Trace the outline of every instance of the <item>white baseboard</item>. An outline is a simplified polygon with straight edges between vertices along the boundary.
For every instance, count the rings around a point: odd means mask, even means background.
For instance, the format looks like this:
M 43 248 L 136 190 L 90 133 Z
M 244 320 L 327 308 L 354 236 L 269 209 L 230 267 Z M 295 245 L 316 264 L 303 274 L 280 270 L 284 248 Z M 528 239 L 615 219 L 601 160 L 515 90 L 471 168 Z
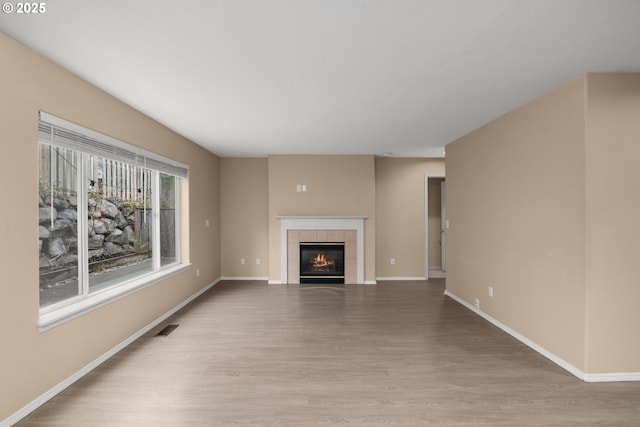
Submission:
M 278 285 L 283 284 L 281 280 L 268 280 L 268 284 L 273 284 Z
M 268 281 L 268 277 L 261 277 L 241 276 L 225 276 L 220 278 L 220 280 L 233 281 Z
M 586 382 L 602 382 L 625 381 L 640 381 L 640 372 L 630 373 L 613 373 L 591 374 L 584 372 L 525 337 L 482 311 L 449 291 L 445 290 L 446 295 L 502 330 L 550 360 L 580 379 Z
M 591 374 L 585 374 L 584 381 L 589 382 L 607 382 L 630 381 L 640 381 L 640 372 L 632 372 L 628 373 L 613 373 Z
M 0 421 L 0 427 L 9 427 L 16 423 L 87 374 L 146 333 L 204 293 L 222 280 L 218 279 L 207 285 L 185 300 L 126 339 L 72 375 L 53 387 L 19 410 L 4 420 Z
M 377 282 L 378 281 L 424 281 L 426 280 L 424 276 L 399 276 L 395 277 L 376 277 Z

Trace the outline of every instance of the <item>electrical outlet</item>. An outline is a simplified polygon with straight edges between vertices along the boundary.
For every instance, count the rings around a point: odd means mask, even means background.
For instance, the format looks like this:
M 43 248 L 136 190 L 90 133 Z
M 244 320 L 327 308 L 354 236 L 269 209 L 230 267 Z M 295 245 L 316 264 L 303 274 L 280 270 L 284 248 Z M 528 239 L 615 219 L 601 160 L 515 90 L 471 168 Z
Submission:
M 390 264 L 393 265 L 397 264 L 396 263 L 396 259 L 395 258 L 391 258 L 390 260 Z
M 488 295 L 489 297 L 493 297 L 493 288 L 494 287 L 490 286 L 488 288 Z
M 242 265 L 246 264 L 246 260 L 245 258 L 241 258 L 240 260 L 240 264 Z
M 196 277 L 199 277 L 200 275 L 200 270 L 198 269 L 196 269 Z
M 256 265 L 260 265 L 261 264 L 261 260 L 260 258 L 256 258 L 255 263 Z
M 480 301 L 477 297 L 475 300 L 475 304 L 474 304 L 477 309 L 481 308 L 480 307 Z

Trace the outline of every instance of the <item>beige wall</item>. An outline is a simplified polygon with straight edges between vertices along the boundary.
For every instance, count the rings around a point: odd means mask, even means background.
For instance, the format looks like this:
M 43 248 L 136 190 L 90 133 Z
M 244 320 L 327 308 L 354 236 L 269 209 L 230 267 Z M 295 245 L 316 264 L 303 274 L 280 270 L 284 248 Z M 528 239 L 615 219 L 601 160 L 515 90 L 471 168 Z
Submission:
M 375 165 L 376 207 L 376 276 L 381 278 L 390 277 L 404 277 L 413 278 L 425 276 L 425 175 L 445 176 L 445 163 L 443 159 L 387 158 L 376 158 Z M 395 266 L 390 263 L 391 257 L 395 259 Z
M 4 419 L 121 342 L 220 276 L 219 256 L 219 203 L 218 158 L 0 33 L 0 94 L 1 140 L 5 150 L 5 161 L 1 171 L 3 208 L 22 207 L 21 215 L 0 215 L 0 269 L 2 276 L 0 283 L 0 339 L 2 346 L 0 353 L 0 420 Z M 42 333 L 37 328 L 39 305 L 38 285 L 37 232 L 37 139 L 38 114 L 41 110 L 187 164 L 190 168 L 189 183 L 187 187 L 190 204 L 185 211 L 185 219 L 190 225 L 185 248 L 193 268 Z M 209 229 L 203 226 L 207 217 L 211 222 Z M 195 268 L 199 268 L 202 274 L 196 279 Z
M 221 265 L 223 277 L 267 278 L 269 273 L 268 254 L 268 217 L 268 185 L 267 158 L 222 158 L 220 162 L 221 172 L 221 222 L 223 226 L 221 230 Z M 241 264 L 240 259 L 245 259 L 245 265 Z M 256 259 L 260 259 L 260 265 L 256 264 Z
M 579 78 L 503 116 L 447 146 L 447 214 L 450 224 L 447 234 L 447 290 L 471 304 L 478 298 L 481 310 L 580 370 L 585 370 L 585 180 L 584 112 L 585 100 L 585 78 Z M 494 298 L 488 298 L 488 286 L 494 287 Z
M 365 247 L 364 262 L 364 281 L 375 281 L 375 233 L 376 229 L 374 156 L 364 155 L 341 156 L 323 155 L 275 155 L 268 158 L 269 214 L 269 279 L 275 281 L 281 280 L 281 247 L 280 237 L 281 225 L 277 217 L 282 215 L 307 216 L 311 215 L 330 216 L 334 215 L 355 216 L 366 216 L 364 223 L 364 243 Z M 307 192 L 296 192 L 297 184 L 307 184 Z
M 586 158 L 587 172 L 587 225 L 586 229 L 587 251 L 587 368 L 589 372 L 599 373 L 614 372 L 640 372 L 640 342 L 637 329 L 640 324 L 640 283 L 638 270 L 640 251 L 640 74 L 589 74 L 588 81 Z
M 640 322 L 638 276 L 640 199 L 638 195 L 640 144 L 640 74 L 589 74 L 576 79 L 447 146 L 447 215 L 450 221 L 447 243 L 447 289 L 470 303 L 477 297 L 482 301 L 480 309 L 588 375 L 640 372 L 640 342 L 637 338 L 637 326 Z M 487 286 L 494 286 L 495 297 L 487 297 Z

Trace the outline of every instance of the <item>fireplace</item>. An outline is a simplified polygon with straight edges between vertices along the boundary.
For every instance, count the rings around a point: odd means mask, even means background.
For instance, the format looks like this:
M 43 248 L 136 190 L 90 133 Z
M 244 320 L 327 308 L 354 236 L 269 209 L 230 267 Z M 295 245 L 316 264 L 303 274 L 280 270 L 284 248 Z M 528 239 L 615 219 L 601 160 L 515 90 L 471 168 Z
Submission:
M 278 284 L 300 284 L 300 242 L 344 242 L 344 284 L 365 284 L 364 275 L 364 221 L 366 217 L 362 216 L 278 216 L 277 219 L 281 221 L 280 236 L 280 261 L 281 269 L 280 280 L 269 280 L 269 283 Z
M 341 284 L 345 284 L 345 242 L 300 242 L 300 283 Z

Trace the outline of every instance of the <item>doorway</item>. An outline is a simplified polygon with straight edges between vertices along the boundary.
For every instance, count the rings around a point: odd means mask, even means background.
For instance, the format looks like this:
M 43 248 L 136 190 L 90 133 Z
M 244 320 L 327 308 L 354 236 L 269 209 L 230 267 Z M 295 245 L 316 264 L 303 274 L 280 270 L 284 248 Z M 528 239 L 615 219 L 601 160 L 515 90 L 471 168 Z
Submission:
M 445 179 L 444 175 L 425 175 L 425 278 L 444 278 L 446 269 L 446 235 L 445 231 L 446 227 L 446 204 L 445 200 L 446 190 Z

